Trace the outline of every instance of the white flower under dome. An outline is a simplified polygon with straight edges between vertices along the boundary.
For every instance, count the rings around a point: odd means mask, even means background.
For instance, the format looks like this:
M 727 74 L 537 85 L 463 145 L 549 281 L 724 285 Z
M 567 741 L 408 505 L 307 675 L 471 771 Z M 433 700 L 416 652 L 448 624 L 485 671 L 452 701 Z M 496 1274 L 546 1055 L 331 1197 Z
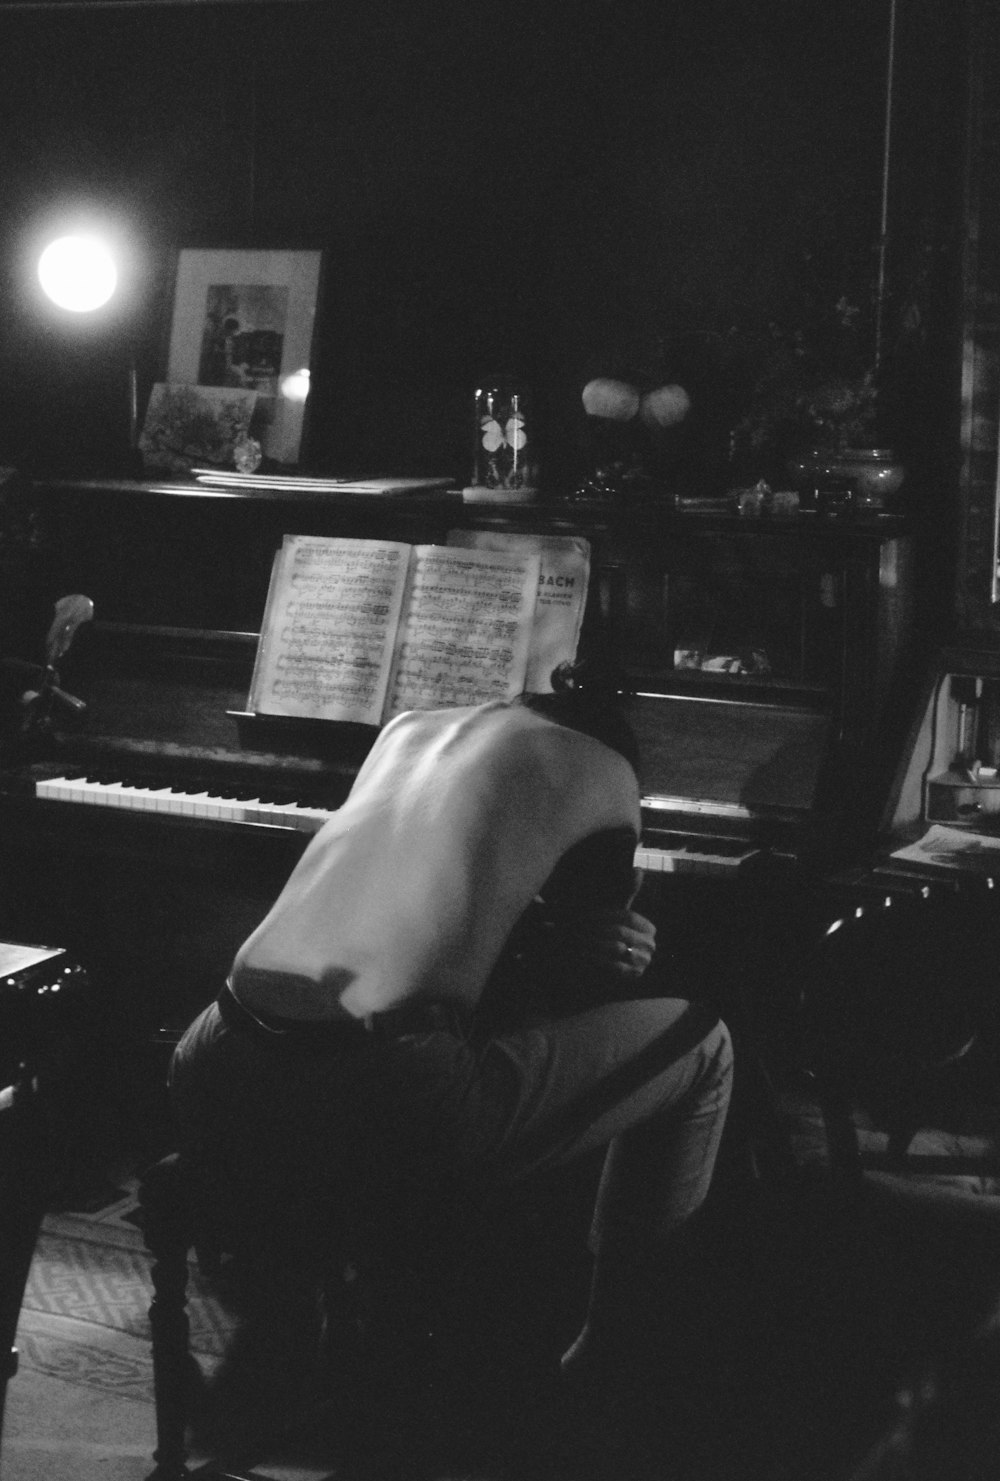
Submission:
M 691 405 L 690 398 L 683 387 L 674 382 L 644 393 L 628 382 L 611 378 L 594 378 L 583 387 L 582 397 L 584 408 L 588 415 L 618 422 L 628 422 L 638 417 L 646 427 L 653 431 L 678 425 L 687 417 Z

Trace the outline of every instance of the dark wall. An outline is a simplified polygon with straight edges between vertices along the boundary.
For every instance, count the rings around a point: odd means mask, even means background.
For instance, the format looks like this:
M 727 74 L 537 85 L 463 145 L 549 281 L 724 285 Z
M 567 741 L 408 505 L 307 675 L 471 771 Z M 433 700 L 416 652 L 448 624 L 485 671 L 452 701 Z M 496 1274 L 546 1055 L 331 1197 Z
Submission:
M 870 260 L 878 230 L 888 0 L 586 0 L 542 6 L 535 0 L 498 0 L 487 8 L 459 0 L 302 0 L 274 5 L 209 4 L 1 12 L 0 221 L 0 456 L 31 461 L 74 439 L 101 454 L 120 436 L 105 410 L 116 393 L 122 321 L 110 331 L 44 323 L 27 281 L 28 249 L 67 204 L 95 205 L 119 220 L 135 247 L 136 289 L 125 310 L 137 326 L 143 385 L 156 378 L 172 246 L 268 243 L 323 246 L 328 261 L 311 416 L 310 463 L 337 471 L 469 474 L 471 387 L 482 372 L 509 365 L 536 386 L 549 482 L 569 481 L 587 464 L 579 389 L 590 375 L 644 367 L 687 384 L 695 404 L 688 435 L 715 477 L 733 396 L 720 377 L 719 348 L 733 323 L 779 318 L 809 253 L 826 254 L 833 281 L 844 260 Z M 948 191 L 956 176 L 960 36 L 945 0 L 902 0 L 901 50 L 907 79 L 896 216 L 911 223 L 931 213 L 936 248 L 950 248 Z

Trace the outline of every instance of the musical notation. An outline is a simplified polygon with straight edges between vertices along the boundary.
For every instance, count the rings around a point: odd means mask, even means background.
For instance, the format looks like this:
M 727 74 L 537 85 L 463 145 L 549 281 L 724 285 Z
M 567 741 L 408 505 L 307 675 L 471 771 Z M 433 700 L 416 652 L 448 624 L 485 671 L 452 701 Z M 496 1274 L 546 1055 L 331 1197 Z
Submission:
M 287 536 L 275 561 L 251 690 L 250 707 L 258 713 L 378 725 L 405 709 L 465 705 L 514 696 L 524 688 L 539 582 L 540 556 L 530 551 L 498 552 L 384 541 Z

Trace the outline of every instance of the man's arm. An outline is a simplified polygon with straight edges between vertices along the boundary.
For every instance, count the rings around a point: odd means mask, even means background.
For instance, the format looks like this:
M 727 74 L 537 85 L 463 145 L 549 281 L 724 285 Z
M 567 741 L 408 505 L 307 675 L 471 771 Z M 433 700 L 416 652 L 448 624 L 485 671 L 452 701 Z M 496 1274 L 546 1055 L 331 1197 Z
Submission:
M 641 981 L 655 954 L 655 926 L 631 906 L 643 876 L 634 866 L 635 834 L 627 827 L 593 835 L 567 852 L 515 929 L 495 973 L 484 1006 L 484 1021 L 509 1027 L 541 1016 L 579 1011 L 604 1001 L 641 994 Z

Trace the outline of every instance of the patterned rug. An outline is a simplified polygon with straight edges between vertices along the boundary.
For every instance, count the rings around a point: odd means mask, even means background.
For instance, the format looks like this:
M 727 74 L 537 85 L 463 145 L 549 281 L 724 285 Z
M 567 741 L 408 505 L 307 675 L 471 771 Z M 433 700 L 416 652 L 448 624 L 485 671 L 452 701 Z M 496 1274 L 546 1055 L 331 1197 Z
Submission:
M 153 1293 L 149 1257 L 136 1221 L 137 1199 L 134 1184 L 114 1189 L 112 1200 L 96 1210 L 51 1213 L 43 1220 L 17 1326 L 18 1375 L 10 1386 L 3 1435 L 3 1481 L 146 1481 L 156 1440 L 149 1313 Z M 209 1281 L 191 1261 L 188 1292 L 191 1349 L 212 1385 L 213 1410 L 204 1412 L 191 1436 L 190 1466 L 197 1468 L 211 1457 L 249 1446 L 268 1465 L 253 1472 L 262 1481 L 340 1481 L 332 1472 L 327 1433 L 313 1422 L 316 1395 L 303 1383 L 291 1395 L 269 1374 L 277 1406 L 257 1399 L 253 1343 L 259 1304 L 231 1271 Z M 278 1355 L 280 1375 L 298 1381 L 290 1363 L 283 1364 L 281 1324 L 267 1330 L 268 1356 Z M 303 1330 L 292 1315 L 290 1337 L 299 1342 Z
M 94 1213 L 52 1213 L 43 1222 L 23 1299 L 17 1339 L 21 1368 L 117 1395 L 153 1403 L 148 1312 L 153 1293 L 149 1258 L 135 1220 L 137 1203 L 134 1185 L 121 1188 L 119 1199 Z M 212 1287 L 192 1262 L 188 1298 L 192 1350 L 208 1373 L 214 1370 L 238 1324 L 239 1313 L 231 1294 Z

